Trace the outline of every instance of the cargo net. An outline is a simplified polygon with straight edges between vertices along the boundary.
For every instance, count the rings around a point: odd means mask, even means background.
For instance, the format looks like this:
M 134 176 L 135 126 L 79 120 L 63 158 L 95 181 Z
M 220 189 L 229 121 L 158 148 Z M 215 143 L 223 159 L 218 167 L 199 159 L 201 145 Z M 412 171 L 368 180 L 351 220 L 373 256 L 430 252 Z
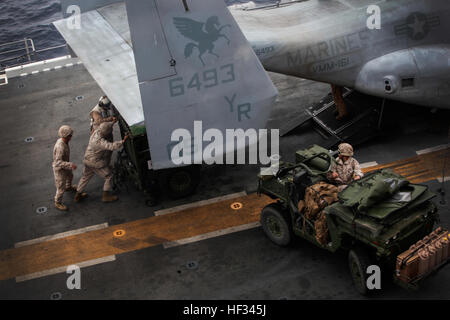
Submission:
M 398 279 L 406 283 L 413 283 L 423 278 L 449 261 L 450 257 L 450 233 L 440 227 L 434 231 L 423 239 L 411 246 L 408 250 L 397 256 L 396 275 Z
M 329 235 L 324 208 L 339 200 L 338 199 L 338 187 L 324 182 L 319 183 L 307 188 L 305 192 L 305 199 L 299 202 L 298 207 L 299 212 L 307 219 L 314 222 L 314 230 L 316 241 L 323 245 L 327 244 L 329 240 Z M 305 218 L 303 221 L 303 229 L 307 228 Z

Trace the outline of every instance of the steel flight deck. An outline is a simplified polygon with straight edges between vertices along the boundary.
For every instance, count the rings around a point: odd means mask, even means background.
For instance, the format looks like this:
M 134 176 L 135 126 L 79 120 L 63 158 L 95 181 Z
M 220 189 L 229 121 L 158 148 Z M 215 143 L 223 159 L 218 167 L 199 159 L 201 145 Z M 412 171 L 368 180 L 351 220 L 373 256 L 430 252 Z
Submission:
M 264 196 L 251 194 L 224 200 L 217 200 L 213 203 L 175 210 L 170 213 L 135 221 L 85 233 L 6 250 L 0 252 L 0 280 L 5 280 L 10 278 L 31 275 L 39 276 L 39 272 L 81 263 L 92 260 L 169 243 L 189 243 L 183 240 L 233 228 L 238 228 L 229 232 L 246 230 L 238 227 L 246 226 L 253 227 L 258 226 L 261 209 L 274 201 Z M 363 169 L 366 173 L 377 169 L 390 168 L 409 179 L 412 183 L 422 183 L 439 178 L 442 174 L 441 169 L 445 158 L 450 151 L 450 147 L 446 146 L 440 150 L 387 164 L 370 167 Z M 444 175 L 450 175 L 449 167 Z
M 1 260 L 0 299 L 49 299 L 55 296 L 68 299 L 360 299 L 352 287 L 344 256 L 331 256 L 305 243 L 283 250 L 273 245 L 257 226 L 260 209 L 268 200 L 254 196 L 258 166 L 206 166 L 201 169 L 203 177 L 196 194 L 179 201 L 165 199 L 155 208 L 147 207 L 141 193 L 131 188 L 121 191 L 119 202 L 109 205 L 101 203 L 101 180 L 95 178 L 88 187 L 89 200 L 77 205 L 68 193 L 64 198 L 71 211 L 62 215 L 52 207 L 55 188 L 51 166 L 52 152 L 59 126 L 64 123 L 71 124 L 76 131 L 70 145 L 72 161 L 80 165 L 89 137 L 89 112 L 103 92 L 80 62 L 70 56 L 36 65 L 24 66 L 8 72 L 8 84 L 0 87 L 0 125 L 2 132 L 0 147 L 5 155 L 0 160 L 0 252 Z M 449 176 L 450 162 L 445 163 L 449 114 L 447 110 L 433 114 L 424 108 L 409 106 L 390 115 L 396 127 L 385 129 L 386 136 L 357 147 L 356 156 L 361 163 L 371 163 L 369 167 L 388 166 L 416 182 L 425 183 L 435 192 L 443 186 L 437 179 Z M 270 116 L 269 127 L 278 128 L 296 113 L 319 101 L 330 90 L 328 85 L 277 74 L 269 74 L 281 94 Z M 450 272 L 444 269 L 419 292 L 411 293 L 388 285 L 374 298 L 447 298 L 450 291 Z M 280 140 L 282 158 L 290 161 L 296 151 L 314 143 L 323 144 L 323 138 L 306 125 Z M 82 290 L 68 290 L 66 286 L 67 275 L 63 266 L 79 262 L 82 278 Z M 449 207 L 450 199 L 448 192 L 442 197 L 434 199 L 439 208 L 443 226 L 450 227 Z M 231 204 L 242 203 L 242 210 L 232 210 Z M 80 178 L 80 167 L 75 173 L 75 183 Z M 224 201 L 223 195 L 237 195 Z M 192 202 L 201 208 L 197 210 L 192 207 Z M 244 189 L 248 195 L 239 194 Z

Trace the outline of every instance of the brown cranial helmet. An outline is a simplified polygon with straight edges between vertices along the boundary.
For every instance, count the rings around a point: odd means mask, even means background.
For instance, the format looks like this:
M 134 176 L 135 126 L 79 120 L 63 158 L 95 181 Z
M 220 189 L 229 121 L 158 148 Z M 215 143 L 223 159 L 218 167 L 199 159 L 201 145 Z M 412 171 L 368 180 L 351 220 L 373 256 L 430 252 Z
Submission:
M 62 125 L 64 126 L 61 126 L 58 132 L 58 136 L 61 138 L 66 138 L 72 135 L 73 135 L 73 130 L 70 126 L 66 125 Z
M 341 143 L 338 148 L 339 152 L 340 155 L 345 156 L 352 157 L 354 153 L 353 152 L 353 148 L 350 144 L 346 143 Z

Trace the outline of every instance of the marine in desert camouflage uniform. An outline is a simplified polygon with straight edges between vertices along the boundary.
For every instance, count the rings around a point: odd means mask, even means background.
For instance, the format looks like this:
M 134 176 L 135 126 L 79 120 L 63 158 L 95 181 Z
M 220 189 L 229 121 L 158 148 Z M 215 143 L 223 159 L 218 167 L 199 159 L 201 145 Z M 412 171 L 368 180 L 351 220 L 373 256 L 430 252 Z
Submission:
M 84 158 L 84 163 L 85 165 L 82 176 L 77 188 L 77 193 L 75 197 L 75 202 L 78 202 L 87 196 L 83 192 L 83 191 L 92 177 L 96 174 L 105 180 L 104 184 L 102 202 L 110 202 L 118 200 L 118 197 L 111 194 L 112 188 L 112 182 L 113 174 L 110 165 L 111 157 L 114 150 L 120 149 L 128 137 L 125 137 L 123 141 L 110 142 L 109 138 L 112 134 L 114 122 L 105 122 L 100 124 L 99 128 L 92 133 Z
M 54 146 L 53 155 L 53 161 L 52 165 L 55 179 L 56 193 L 54 200 L 56 209 L 63 211 L 67 211 L 69 208 L 62 203 L 63 195 L 65 191 L 76 191 L 76 186 L 72 186 L 73 175 L 72 171 L 77 169 L 77 167 L 74 163 L 70 162 L 70 153 L 69 142 L 71 139 L 73 134 L 73 130 L 70 126 L 64 125 L 59 129 L 58 134 L 59 138 Z
M 339 146 L 339 156 L 336 160 L 336 164 L 332 167 L 331 171 L 328 175 L 328 179 L 335 184 L 338 185 L 339 192 L 343 191 L 352 181 L 361 179 L 364 176 L 359 163 L 353 156 L 353 148 L 350 144 L 344 143 Z

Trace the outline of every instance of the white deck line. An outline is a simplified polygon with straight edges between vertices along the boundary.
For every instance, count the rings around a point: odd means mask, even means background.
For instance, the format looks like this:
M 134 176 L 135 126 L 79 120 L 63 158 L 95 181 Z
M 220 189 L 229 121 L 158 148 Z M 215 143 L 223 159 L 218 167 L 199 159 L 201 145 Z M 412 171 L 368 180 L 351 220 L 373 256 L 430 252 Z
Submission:
M 449 143 L 444 145 L 441 145 L 417 151 L 416 152 L 417 155 L 421 155 L 437 151 L 445 149 L 449 147 L 450 147 Z
M 16 248 L 27 246 L 52 240 L 64 238 L 70 236 L 81 234 L 88 232 L 107 228 L 108 227 L 108 223 L 102 223 L 104 224 L 95 225 L 79 229 L 61 233 L 53 235 L 46 236 L 34 239 L 16 243 L 14 246 Z
M 166 249 L 187 244 L 197 242 L 204 240 L 213 238 L 229 234 L 238 232 L 252 229 L 257 228 L 261 226 L 260 222 L 256 222 L 252 223 L 233 227 L 225 229 L 196 236 L 189 238 L 177 240 L 176 241 L 168 242 L 163 244 L 164 249 Z
M 437 179 L 439 183 L 450 181 L 450 176 L 446 176 L 445 178 L 444 176 L 444 180 L 442 177 L 440 177 Z
M 373 162 L 368 162 L 360 164 L 360 167 L 363 169 L 376 166 L 379 164 L 375 161 L 371 161 Z
M 15 278 L 17 283 L 48 276 L 60 273 L 64 273 L 68 270 L 67 269 L 68 266 L 62 266 L 64 267 L 60 267 L 52 269 L 42 271 L 22 276 L 17 277 Z M 73 264 L 81 268 L 92 266 L 104 263 L 111 262 L 115 261 L 116 259 L 115 255 L 113 256 L 109 256 L 97 259 L 81 262 Z
M 0 86 L 5 85 L 9 84 L 8 83 L 8 78 L 6 74 L 2 74 L 1 76 L 0 74 Z
M 65 55 L 67 56 L 62 56 L 57 58 L 24 64 L 20 66 L 5 69 L 6 74 L 9 78 L 13 78 L 41 72 L 53 70 L 57 70 L 56 66 L 61 66 L 62 63 L 67 66 L 71 65 L 80 64 L 79 58 L 73 58 L 69 55 Z
M 169 214 L 174 212 L 181 211 L 186 209 L 193 208 L 218 202 L 240 197 L 246 196 L 248 194 L 244 191 L 241 192 L 227 195 L 200 201 L 187 204 L 171 208 L 155 211 L 155 216 L 159 216 Z

